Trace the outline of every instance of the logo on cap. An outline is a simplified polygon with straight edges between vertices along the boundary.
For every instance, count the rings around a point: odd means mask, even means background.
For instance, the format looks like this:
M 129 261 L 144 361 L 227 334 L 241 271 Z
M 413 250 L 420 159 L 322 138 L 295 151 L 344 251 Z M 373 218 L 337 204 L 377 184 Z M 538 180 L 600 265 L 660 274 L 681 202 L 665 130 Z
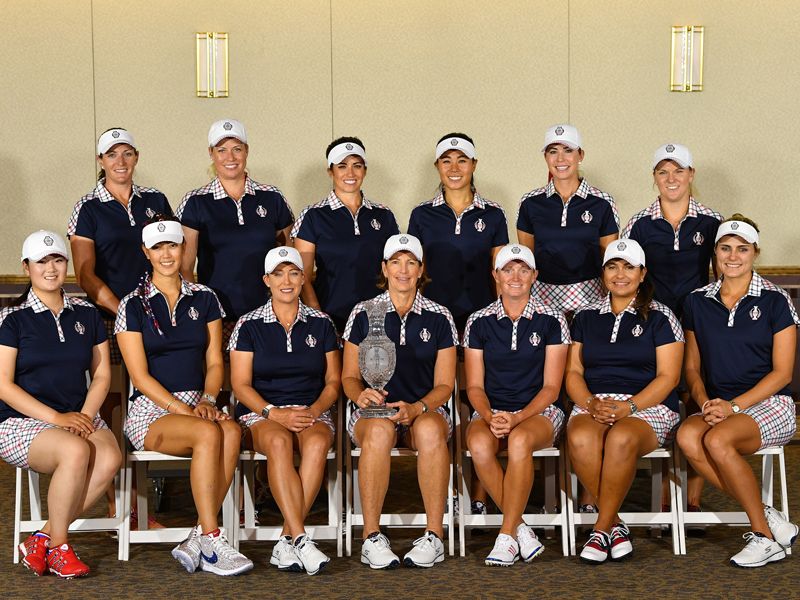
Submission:
M 371 227 L 376 231 L 381 229 L 381 225 L 380 222 L 376 219 L 372 219 L 370 222 Z
M 519 254 L 521 251 L 521 249 L 517 246 L 512 246 L 511 251 L 512 254 Z
M 556 127 L 554 131 L 555 131 L 556 135 L 562 135 L 564 132 L 564 128 L 560 126 L 559 126 L 557 127 Z
M 305 343 L 310 347 L 312 348 L 316 346 L 317 342 L 317 340 L 313 335 L 309 334 L 305 339 Z
M 74 326 L 76 332 L 80 335 L 84 335 L 85 331 L 85 327 L 83 325 L 80 321 L 76 321 L 75 325 Z
M 288 256 L 288 250 L 284 249 L 280 249 L 278 254 L 280 255 L 278 256 L 284 257 Z
M 233 127 L 233 125 L 229 122 L 226 121 L 223 125 L 223 129 L 227 131 L 230 131 Z
M 593 217 L 591 213 L 587 210 L 581 215 L 581 220 L 586 224 L 590 223 L 593 219 Z
M 146 216 L 151 219 L 154 215 L 155 217 L 155 211 L 151 208 L 148 207 L 145 212 L 146 212 Z
M 189 309 L 188 313 L 189 317 L 193 320 L 197 320 L 199 317 L 199 313 L 197 309 L 193 306 Z
M 420 337 L 422 341 L 427 343 L 431 338 L 431 335 L 429 331 L 425 328 L 423 328 L 420 332 Z
M 348 142 L 345 146 L 348 151 L 354 150 L 353 149 L 353 144 L 349 143 Z
M 480 217 L 475 223 L 475 228 L 478 232 L 482 232 L 485 228 L 485 223 Z
M 163 233 L 166 229 L 166 225 L 165 227 L 164 223 L 159 223 L 157 226 L 158 231 Z
M 754 321 L 758 320 L 761 315 L 761 312 L 758 306 L 754 306 L 749 312 L 749 314 L 750 318 Z
M 532 333 L 529 339 L 531 345 L 535 346 L 535 347 L 539 345 L 541 341 L 541 338 L 538 333 L 534 332 L 535 333 Z
M 642 335 L 643 331 L 643 329 L 640 324 L 639 326 L 638 323 L 632 330 L 632 334 L 634 337 L 638 337 Z
M 120 137 L 120 132 L 116 130 L 113 130 L 111 134 L 114 139 L 115 137 L 115 139 Z
M 626 248 L 627 247 L 625 243 L 623 242 L 619 242 L 617 246 L 617 249 L 620 251 L 624 251 Z
M 266 217 L 267 213 L 267 211 L 263 206 L 259 204 L 256 209 L 256 214 L 262 218 Z
M 670 153 L 674 152 L 675 148 L 674 145 L 673 145 L 670 144 L 665 147 L 665 151 L 669 153 Z
M 409 238 L 405 236 L 401 236 L 398 241 L 402 244 L 408 244 L 409 240 Z
M 50 245 L 51 247 L 54 243 L 54 241 L 52 237 L 50 236 L 45 236 L 43 240 L 44 244 L 49 247 Z
M 703 244 L 704 240 L 704 236 L 700 232 L 696 232 L 692 238 L 694 243 L 699 246 Z
M 736 222 L 732 222 L 734 223 L 731 223 L 730 228 L 733 230 L 738 230 L 739 226 L 740 225 Z
M 459 140 L 455 138 L 451 140 L 451 146 L 456 146 L 459 144 Z

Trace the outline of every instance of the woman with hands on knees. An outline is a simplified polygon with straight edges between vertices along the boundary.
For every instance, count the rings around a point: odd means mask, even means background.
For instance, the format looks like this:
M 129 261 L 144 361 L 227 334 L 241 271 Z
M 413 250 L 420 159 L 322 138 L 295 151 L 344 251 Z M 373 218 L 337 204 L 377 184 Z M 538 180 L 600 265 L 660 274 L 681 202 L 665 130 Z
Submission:
M 190 481 L 199 523 L 192 528 L 187 539 L 173 549 L 172 554 L 190 573 L 199 569 L 221 575 L 234 575 L 252 569 L 253 563 L 230 546 L 223 531 L 217 527 L 217 516 L 232 479 L 239 455 L 241 431 L 238 425 L 214 405 L 222 384 L 221 319 L 224 313 L 214 292 L 203 285 L 186 282 L 179 274 L 184 248 L 183 230 L 177 219 L 158 215 L 142 231 L 143 250 L 152 268 L 152 273 L 144 276 L 139 286 L 121 300 L 115 331 L 134 389 L 124 427 L 125 434 L 136 450 L 150 450 L 177 456 L 191 456 Z
M 498 300 L 471 315 L 467 321 L 464 337 L 467 394 L 475 410 L 467 430 L 467 443 L 477 475 L 503 514 L 503 523 L 492 550 L 485 560 L 486 565 L 512 566 L 519 558 L 529 563 L 545 549 L 532 530 L 521 519 L 533 484 L 533 451 L 553 445 L 563 426 L 565 412 L 557 405 L 570 341 L 567 323 L 561 313 L 540 303 L 530 292 L 536 277 L 536 264 L 531 250 L 517 243 L 502 247 L 496 257 L 493 274 L 500 293 Z M 508 464 L 505 473 L 496 454 L 503 448 L 508 450 Z
M 332 321 L 326 314 L 302 304 L 300 296 L 305 280 L 303 259 L 296 249 L 282 246 L 268 251 L 264 263 L 264 282 L 271 292 L 271 299 L 263 306 L 241 317 L 231 336 L 230 345 L 232 387 L 237 399 L 236 415 L 245 432 L 244 444 L 266 455 L 270 489 L 284 517 L 284 530 L 273 551 L 269 562 L 280 570 L 305 571 L 310 575 L 317 574 L 330 560 L 304 530 L 304 521 L 317 495 L 324 476 L 327 453 L 334 439 L 335 429 L 331 411 L 340 394 L 341 364 L 338 338 Z M 299 449 L 301 459 L 299 470 L 294 467 L 294 447 Z
M 40 576 L 48 572 L 62 578 L 80 577 L 89 574 L 89 567 L 78 558 L 68 540 L 68 525 L 101 497 L 120 468 L 121 454 L 115 438 L 98 413 L 108 391 L 111 377 L 109 350 L 104 326 L 98 310 L 85 300 L 67 296 L 62 289 L 67 271 L 68 256 L 65 242 L 57 233 L 39 231 L 27 236 L 22 249 L 23 269 L 30 278 L 29 287 L 14 304 L 0 312 L 0 457 L 13 466 L 52 475 L 48 493 L 48 522 L 19 545 L 23 564 Z M 92 380 L 87 390 L 86 371 Z
M 679 419 L 678 398 L 675 389 L 679 381 L 683 354 L 683 331 L 673 313 L 664 305 L 652 300 L 653 287 L 646 275 L 645 256 L 641 247 L 635 240 L 622 239 L 609 243 L 604 255 L 602 281 L 609 294 L 603 299 L 577 311 L 572 324 L 572 345 L 569 352 L 566 374 L 566 390 L 575 405 L 567 426 L 567 440 L 570 459 L 580 482 L 598 501 L 598 516 L 593 530 L 580 555 L 581 561 L 592 564 L 628 558 L 633 551 L 629 530 L 619 517 L 618 512 L 634 478 L 638 459 L 666 443 Z
M 764 448 L 785 445 L 793 438 L 796 428 L 795 408 L 789 389 L 795 360 L 797 328 L 800 320 L 787 293 L 754 271 L 754 262 L 760 251 L 756 224 L 738 213 L 720 225 L 715 238 L 715 260 L 720 279 L 689 294 L 684 305 L 684 324 L 687 338 L 685 374 L 689 392 L 702 411 L 687 418 L 678 431 L 677 441 L 692 467 L 710 483 L 735 499 L 747 513 L 751 528 L 744 536 L 747 541 L 745 548 L 731 558 L 731 564 L 741 567 L 757 567 L 786 558 L 786 550 L 798 536 L 798 527 L 777 510 L 762 504 L 760 490 L 752 469 L 744 457 Z
M 365 301 L 355 306 L 346 324 L 342 380 L 345 395 L 356 405 L 347 425 L 351 438 L 361 449 L 359 464 L 359 484 L 364 520 L 361 562 L 375 569 L 394 568 L 400 564 L 399 558 L 392 552 L 388 538 L 380 531 L 379 520 L 389 482 L 391 449 L 400 443 L 418 451 L 417 470 L 427 521 L 425 532 L 402 559 L 406 566 L 429 567 L 444 560 L 443 531 L 443 516 L 448 497 L 448 483 L 451 464 L 447 441 L 452 431 L 452 422 L 445 405 L 454 390 L 457 334 L 451 314 L 447 309 L 425 298 L 419 289 L 424 285 L 422 244 L 415 236 L 399 233 L 389 238 L 384 247 L 382 268 L 384 293 L 375 298 L 389 304 L 383 327 L 396 348 L 396 368 L 383 393 L 365 387 L 359 370 L 358 347 L 370 331 Z M 398 410 L 391 418 L 362 418 L 361 408 L 382 404 Z

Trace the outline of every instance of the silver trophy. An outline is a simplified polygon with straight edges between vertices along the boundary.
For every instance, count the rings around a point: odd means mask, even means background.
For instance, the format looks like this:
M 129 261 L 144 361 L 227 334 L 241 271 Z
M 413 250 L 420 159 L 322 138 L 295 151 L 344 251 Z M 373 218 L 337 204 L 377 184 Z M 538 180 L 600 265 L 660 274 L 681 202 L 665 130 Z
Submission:
M 367 313 L 369 324 L 369 331 L 367 335 L 359 345 L 359 366 L 362 377 L 369 387 L 382 392 L 384 388 L 394 373 L 396 362 L 396 349 L 394 344 L 386 334 L 384 326 L 385 319 L 389 306 L 386 301 L 376 299 L 366 303 Z M 384 405 L 371 405 L 361 409 L 361 416 L 365 418 L 384 418 L 394 416 L 398 410 Z

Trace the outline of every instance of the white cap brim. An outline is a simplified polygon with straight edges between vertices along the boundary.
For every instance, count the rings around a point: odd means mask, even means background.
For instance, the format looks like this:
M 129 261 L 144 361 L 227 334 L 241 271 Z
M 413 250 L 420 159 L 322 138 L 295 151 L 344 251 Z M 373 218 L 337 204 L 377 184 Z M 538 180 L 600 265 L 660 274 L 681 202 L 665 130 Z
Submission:
M 561 144 L 573 149 L 580 149 L 582 146 L 582 138 L 579 132 L 574 126 L 567 124 L 559 124 L 551 127 L 546 131 L 544 144 L 542 147 L 542 153 L 551 145 L 556 144 Z
M 437 144 L 435 152 L 435 160 L 438 160 L 442 155 L 451 150 L 456 150 L 461 152 L 470 159 L 475 159 L 476 155 L 475 146 L 466 139 L 453 136 L 455 137 L 448 137 Z
M 329 167 L 336 164 L 339 164 L 349 156 L 353 155 L 358 156 L 363 160 L 365 167 L 367 164 L 365 149 L 358 144 L 350 142 L 335 145 L 328 154 L 327 161 Z
M 244 125 L 239 121 L 232 119 L 224 119 L 214 122 L 210 127 L 208 135 L 208 141 L 209 147 L 214 147 L 222 140 L 228 138 L 233 138 L 238 140 L 247 145 L 247 135 Z
M 743 239 L 748 243 L 755 244 L 759 244 L 759 235 L 756 229 L 747 223 L 742 221 L 725 221 L 719 225 L 715 238 L 715 244 L 723 237 L 727 235 L 735 235 Z
M 97 156 L 101 155 L 105 153 L 115 145 L 123 143 L 129 145 L 135 149 L 136 145 L 133 136 L 126 130 L 117 128 L 106 131 L 102 134 L 98 140 L 97 147 Z
M 162 242 L 182 243 L 184 239 L 182 225 L 176 221 L 160 221 L 146 225 L 142 231 L 142 241 L 145 247 L 149 249 Z
M 40 230 L 29 235 L 23 243 L 21 255 L 21 262 L 26 260 L 36 262 L 47 256 L 54 254 L 69 258 L 65 241 L 60 235 L 54 232 L 45 230 Z
M 536 265 L 533 252 L 526 246 L 519 244 L 508 244 L 502 248 L 495 257 L 494 268 L 496 270 L 501 269 L 514 260 L 519 260 L 525 263 L 532 269 L 536 270 Z
M 264 263 L 264 270 L 265 274 L 269 274 L 273 272 L 277 266 L 283 263 L 291 263 L 302 271 L 304 270 L 302 258 L 299 252 L 294 248 L 286 246 L 281 246 L 271 249 L 267 254 Z
M 389 260 L 392 256 L 398 252 L 407 251 L 414 255 L 421 263 L 423 260 L 423 249 L 419 239 L 412 235 L 408 234 L 396 234 L 388 238 L 384 247 L 383 260 Z
M 687 147 L 683 145 L 675 143 L 670 143 L 660 146 L 654 153 L 652 168 L 655 170 L 660 162 L 667 160 L 673 161 L 683 168 L 693 168 L 693 158 L 691 153 Z

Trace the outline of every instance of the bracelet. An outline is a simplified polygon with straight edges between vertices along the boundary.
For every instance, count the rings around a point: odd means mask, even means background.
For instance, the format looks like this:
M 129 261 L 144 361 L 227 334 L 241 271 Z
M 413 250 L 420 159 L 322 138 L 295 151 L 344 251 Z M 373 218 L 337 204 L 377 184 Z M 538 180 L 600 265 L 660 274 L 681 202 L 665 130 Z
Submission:
M 172 399 L 167 405 L 165 409 L 168 413 L 170 410 L 170 408 L 175 401 L 175 399 Z

